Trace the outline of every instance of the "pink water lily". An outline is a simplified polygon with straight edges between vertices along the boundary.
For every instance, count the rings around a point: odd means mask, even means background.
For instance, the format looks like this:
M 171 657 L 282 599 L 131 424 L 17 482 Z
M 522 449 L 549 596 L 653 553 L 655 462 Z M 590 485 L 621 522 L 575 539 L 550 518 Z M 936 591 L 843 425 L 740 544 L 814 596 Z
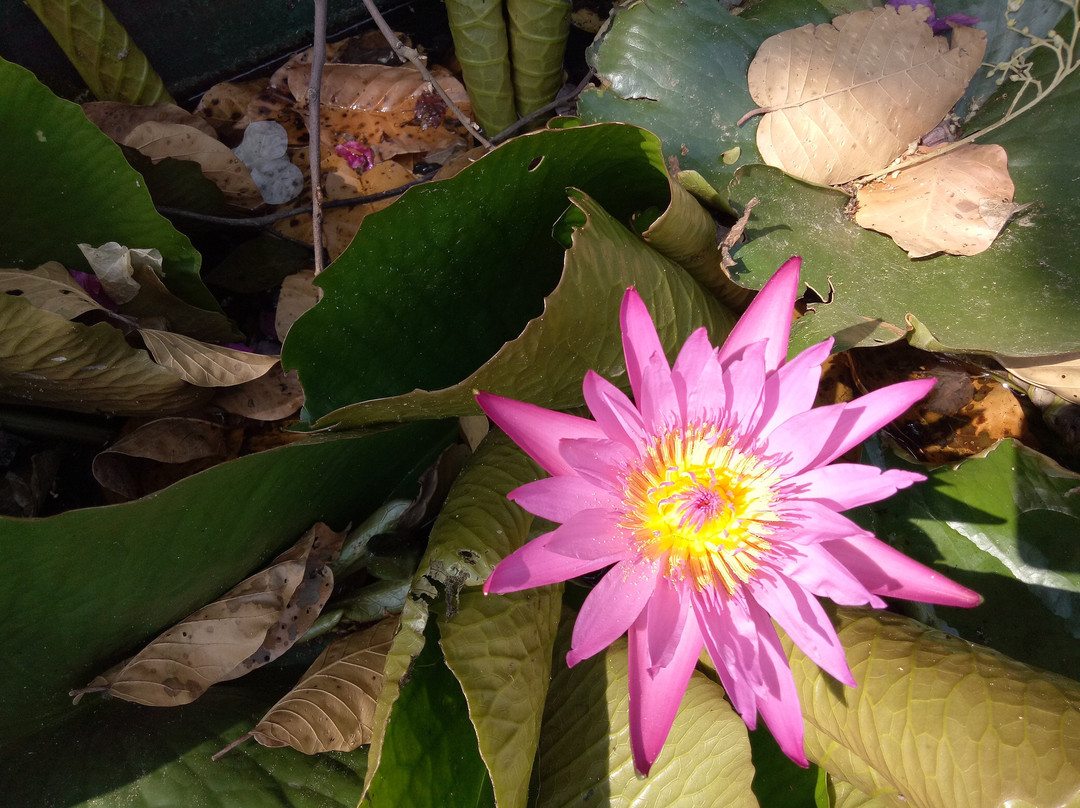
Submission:
M 631 745 L 637 771 L 647 775 L 667 736 L 703 646 L 708 651 L 731 703 L 752 729 L 759 713 L 789 757 L 805 766 L 803 719 L 794 682 L 773 621 L 821 668 L 846 685 L 855 684 L 833 626 L 815 597 L 824 595 L 838 604 L 884 606 L 881 595 L 964 607 L 978 604 L 980 596 L 896 551 L 838 512 L 882 499 L 924 478 L 920 474 L 849 463 L 829 464 L 924 397 L 933 380 L 908 381 L 878 390 L 849 403 L 812 408 L 822 368 L 833 341 L 827 340 L 786 361 L 792 312 L 798 286 L 800 259 L 792 257 L 766 284 L 719 350 L 711 345 L 704 328 L 693 332 L 670 367 L 648 311 L 636 291 L 628 289 L 621 308 L 623 345 L 633 400 L 593 371 L 584 380 L 584 397 L 595 421 L 482 392 L 476 397 L 485 412 L 552 476 L 518 487 L 509 497 L 527 510 L 562 526 L 533 540 L 496 565 L 484 592 L 505 593 L 562 581 L 611 566 L 586 599 L 576 621 L 567 663 L 571 665 L 594 655 L 628 632 Z

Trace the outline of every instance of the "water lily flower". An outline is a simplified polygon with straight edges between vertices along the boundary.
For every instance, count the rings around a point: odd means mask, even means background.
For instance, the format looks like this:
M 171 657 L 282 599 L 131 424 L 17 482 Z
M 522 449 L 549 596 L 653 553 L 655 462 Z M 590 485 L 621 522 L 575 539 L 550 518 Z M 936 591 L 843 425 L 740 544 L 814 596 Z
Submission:
M 621 308 L 623 347 L 633 399 L 591 370 L 584 380 L 584 397 L 595 421 L 482 392 L 476 396 L 485 413 L 552 476 L 516 488 L 509 499 L 560 527 L 527 543 L 498 564 L 483 587 L 486 593 L 506 593 L 558 582 L 610 567 L 587 597 L 576 620 L 567 662 L 572 667 L 628 633 L 631 745 L 636 768 L 646 775 L 661 750 L 702 647 L 707 649 L 731 703 L 752 729 L 759 713 L 787 755 L 805 767 L 803 720 L 794 681 L 773 621 L 822 669 L 849 686 L 855 684 L 837 635 L 816 596 L 844 605 L 884 606 L 881 595 L 958 606 L 976 606 L 981 597 L 878 540 L 838 512 L 884 498 L 925 478 L 915 473 L 833 461 L 924 397 L 934 380 L 914 380 L 888 386 L 847 403 L 813 408 L 822 363 L 831 352 L 831 338 L 786 361 L 801 259 L 792 258 L 765 285 L 719 350 L 711 345 L 704 328 L 693 332 L 670 367 L 649 314 L 636 290 L 627 290 Z

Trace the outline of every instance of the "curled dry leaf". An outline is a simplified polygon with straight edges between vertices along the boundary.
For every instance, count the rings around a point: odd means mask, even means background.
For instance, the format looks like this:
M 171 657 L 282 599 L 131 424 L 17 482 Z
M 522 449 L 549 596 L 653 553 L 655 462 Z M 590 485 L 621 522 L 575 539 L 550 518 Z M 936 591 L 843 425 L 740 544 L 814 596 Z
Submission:
M 268 356 L 240 351 L 206 343 L 176 333 L 144 328 L 138 331 L 155 360 L 183 380 L 199 387 L 226 387 L 245 383 L 266 374 L 278 361 L 278 356 Z
M 70 693 L 78 700 L 84 693 L 105 691 L 114 696 L 148 706 L 176 706 L 192 702 L 214 684 L 234 679 L 280 656 L 312 625 L 329 596 L 333 579 L 327 563 L 340 548 L 344 536 L 319 523 L 309 530 L 298 543 L 274 560 L 268 568 L 246 579 L 224 595 L 160 635 L 134 657 L 91 681 L 86 688 Z
M 839 16 L 830 24 L 805 26 L 770 37 L 761 46 L 750 65 L 748 75 L 749 92 L 765 114 L 757 129 L 757 145 L 765 162 L 803 180 L 821 184 L 841 184 L 887 166 L 940 121 L 961 96 L 981 62 L 986 45 L 985 33 L 964 27 L 954 28 L 952 48 L 944 37 L 936 37 L 925 21 L 927 9 L 885 7 Z
M 279 364 L 274 366 L 263 376 L 237 386 L 221 390 L 215 397 L 214 402 L 225 411 L 258 421 L 277 421 L 296 414 L 303 405 L 304 395 L 295 370 L 284 372 Z
M 251 734 L 260 744 L 270 747 L 289 746 L 306 754 L 334 751 L 350 751 L 371 741 L 375 706 L 383 685 L 386 657 L 398 625 L 398 617 L 389 617 L 365 630 L 334 641 L 311 666 L 296 686 L 263 717 Z
M 998 355 L 994 357 L 1005 369 L 1018 378 L 1034 386 L 1049 390 L 1062 398 L 1075 404 L 1080 404 L 1080 352 L 1055 356 L 1013 357 Z
M 49 262 L 32 270 L 0 270 L 0 293 L 21 298 L 40 310 L 52 313 L 69 320 L 73 319 L 88 311 L 102 309 L 59 263 Z
M 185 160 L 198 163 L 206 176 L 218 186 L 228 202 L 239 207 L 251 209 L 262 204 L 262 197 L 247 168 L 226 145 L 200 130 L 186 125 L 149 121 L 136 126 L 125 138 L 122 144 L 136 149 L 156 162 L 166 158 Z
M 162 269 L 162 257 L 160 252 L 153 248 L 144 249 L 127 247 L 116 242 L 109 242 L 97 247 L 82 243 L 77 245 L 100 282 L 105 292 L 118 304 L 124 304 L 131 301 L 139 294 L 141 286 L 134 276 L 137 268 L 148 269 L 155 275 L 160 276 Z
M 212 137 L 216 137 L 215 131 L 208 121 L 171 103 L 162 103 L 148 106 L 129 104 L 113 101 L 96 101 L 83 104 L 82 108 L 88 119 L 93 123 L 115 142 L 122 143 L 128 134 L 137 126 L 148 121 L 186 125 L 195 128 Z
M 128 500 L 136 499 L 235 456 L 240 440 L 231 440 L 230 431 L 219 425 L 200 419 L 175 417 L 158 419 L 142 425 L 122 437 L 95 457 L 92 466 L 93 475 L 102 486 Z
M 928 160 L 900 170 L 859 189 L 856 196 L 858 207 L 855 218 L 860 226 L 887 234 L 914 259 L 942 252 L 954 255 L 975 255 L 989 248 L 1011 214 L 1026 206 L 1013 204 L 1014 185 L 1009 175 L 1007 154 L 1001 146 L 968 144 Z

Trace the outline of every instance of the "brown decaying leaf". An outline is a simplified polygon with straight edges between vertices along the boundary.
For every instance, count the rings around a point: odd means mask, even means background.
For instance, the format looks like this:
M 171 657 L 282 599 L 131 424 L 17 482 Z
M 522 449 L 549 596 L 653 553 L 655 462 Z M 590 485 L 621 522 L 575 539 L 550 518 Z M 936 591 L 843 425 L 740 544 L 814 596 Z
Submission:
M 267 80 L 265 78 L 241 82 L 222 82 L 213 86 L 203 94 L 194 112 L 195 115 L 204 117 L 226 144 L 235 146 L 240 140 L 240 134 L 249 121 L 248 108 L 253 99 L 266 88 Z
M 236 678 L 280 656 L 315 621 L 332 589 L 332 574 L 326 564 L 339 550 L 345 534 L 333 532 L 320 522 L 305 534 L 298 543 L 273 561 L 268 568 L 248 578 L 216 600 L 157 637 L 136 656 L 91 681 L 85 688 L 70 693 L 78 700 L 84 693 L 105 691 L 114 696 L 148 706 L 176 706 L 192 702 L 214 684 Z
M 294 322 L 317 303 L 319 298 L 319 291 L 313 284 L 314 270 L 306 270 L 290 275 L 283 280 L 278 300 L 278 306 L 275 312 L 275 329 L 278 340 L 283 341 Z
M 55 262 L 49 262 L 31 270 L 8 269 L 0 270 L 0 293 L 19 297 L 40 310 L 52 313 L 69 320 L 92 310 L 100 310 L 101 306 L 84 291 L 61 264 Z
M 199 163 L 204 174 L 219 187 L 228 202 L 236 206 L 249 209 L 261 205 L 263 200 L 247 168 L 226 145 L 196 128 L 180 124 L 162 123 L 151 121 L 136 126 L 125 138 L 122 144 L 136 149 L 156 162 L 167 157 Z
M 208 421 L 194 418 L 173 417 L 157 419 L 133 429 L 95 457 L 92 466 L 93 475 L 102 486 L 126 500 L 137 499 L 193 474 L 236 456 L 240 445 L 241 430 L 230 430 Z
M 82 243 L 77 244 L 107 295 L 117 304 L 125 304 L 134 299 L 140 292 L 140 284 L 133 278 L 137 268 L 145 269 L 155 276 L 162 271 L 162 257 L 159 251 L 153 248 L 132 248 L 113 241 L 98 246 Z
M 370 741 L 376 702 L 383 685 L 385 660 L 398 624 L 398 616 L 385 619 L 365 630 L 337 640 L 330 645 L 311 666 L 297 685 L 268 712 L 250 734 L 261 744 L 270 747 L 289 746 L 306 754 L 334 751 L 350 751 Z
M 998 355 L 994 357 L 1004 368 L 1018 378 L 1034 386 L 1049 390 L 1062 398 L 1075 404 L 1080 404 L 1080 352 L 1053 356 L 1013 357 Z
M 129 104 L 113 101 L 96 101 L 83 104 L 82 109 L 87 118 L 115 142 L 122 143 L 127 135 L 137 126 L 147 121 L 180 124 L 193 127 L 212 137 L 216 137 L 215 130 L 208 121 L 173 104 L 164 103 L 147 106 Z
M 265 374 L 278 362 L 278 357 L 245 352 L 206 343 L 176 333 L 144 328 L 138 331 L 155 360 L 183 380 L 198 387 L 223 387 L 246 383 Z
M 914 259 L 942 252 L 954 255 L 975 255 L 989 248 L 1013 212 L 1025 206 L 1013 205 L 1014 185 L 1009 175 L 1006 152 L 1001 146 L 968 144 L 929 160 L 898 171 L 859 189 L 856 195 L 858 207 L 855 218 L 860 226 L 887 234 Z
M 752 97 L 765 113 L 757 131 L 757 145 L 765 162 L 808 182 L 836 185 L 884 168 L 941 120 L 961 96 L 981 62 L 986 44 L 985 32 L 963 27 L 952 29 L 953 47 L 942 37 L 935 37 L 925 21 L 926 9 L 885 7 L 839 16 L 830 24 L 808 25 L 770 37 L 761 46 L 749 67 L 748 84 Z
M 303 390 L 299 382 L 297 371 L 284 372 L 279 365 L 275 365 L 268 373 L 256 379 L 234 387 L 223 389 L 215 396 L 214 403 L 225 411 L 258 421 L 275 421 L 287 418 L 297 413 L 303 404 L 304 398 Z

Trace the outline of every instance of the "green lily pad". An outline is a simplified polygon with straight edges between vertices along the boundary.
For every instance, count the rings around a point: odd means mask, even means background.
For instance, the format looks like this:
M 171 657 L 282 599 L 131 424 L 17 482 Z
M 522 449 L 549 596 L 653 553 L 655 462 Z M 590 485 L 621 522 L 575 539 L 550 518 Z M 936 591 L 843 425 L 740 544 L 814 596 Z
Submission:
M 1024 665 L 995 652 L 886 611 L 840 608 L 834 621 L 858 687 L 850 688 L 833 681 L 785 639 L 805 719 L 807 756 L 866 795 L 876 795 L 886 806 L 916 805 L 922 808 L 964 808 L 989 805 L 1077 805 L 1080 801 L 1080 750 L 1074 741 L 1080 731 L 1080 683 Z
M 958 467 L 927 470 L 888 455 L 886 464 L 928 474 L 928 480 L 851 514 L 885 541 L 982 594 L 985 602 L 975 609 L 934 607 L 934 615 L 969 639 L 987 644 L 1016 659 L 1080 679 L 1080 499 L 1077 495 L 1080 477 L 1013 440 L 1004 440 L 982 456 L 963 461 Z
M 608 124 L 537 133 L 508 142 L 449 181 L 410 190 L 397 203 L 367 219 L 347 252 L 320 277 L 325 298 L 294 325 L 283 349 L 285 366 L 298 368 L 307 394 L 308 412 L 324 426 L 336 423 L 351 426 L 380 421 L 479 412 L 471 396 L 477 387 L 559 408 L 581 403 L 580 381 L 588 367 L 613 374 L 622 367 L 616 313 L 627 284 L 636 283 L 646 301 L 658 307 L 661 334 L 670 349 L 698 325 L 709 325 L 715 338 L 724 336 L 734 319 L 691 281 L 680 268 L 652 250 L 623 226 L 638 210 L 666 208 L 670 198 L 657 140 L 637 127 Z M 567 186 L 582 190 L 572 197 L 588 218 L 568 254 L 552 236 L 552 228 L 568 207 Z M 326 415 L 355 401 L 363 404 Z
M 95 246 L 114 241 L 133 248 L 157 248 L 163 256 L 164 282 L 173 293 L 190 304 L 222 316 L 218 304 L 199 278 L 200 257 L 188 239 L 157 213 L 142 177 L 127 164 L 119 147 L 90 122 L 77 105 L 57 98 L 27 70 L 0 59 L 0 107 L 19 112 L 0 116 L 0 185 L 9 200 L 18 200 L 17 204 L 8 204 L 0 221 L 0 264 L 6 267 L 32 268 L 53 259 L 72 269 L 90 270 L 77 244 L 88 243 Z
M 586 122 L 619 121 L 639 125 L 655 133 L 663 142 L 665 158 L 680 168 L 696 170 L 715 187 L 722 188 L 740 165 L 761 162 L 755 145 L 757 118 L 738 128 L 737 120 L 757 106 L 750 96 L 746 80 L 747 69 L 761 42 L 778 32 L 810 22 L 828 22 L 831 16 L 819 3 L 802 0 L 768 0 L 734 15 L 715 0 L 646 0 L 619 10 L 603 38 L 589 51 L 588 61 L 605 84 L 605 89 L 585 92 L 579 101 L 579 114 Z
M 0 524 L 0 599 L 9 617 L 0 655 L 0 688 L 14 696 L 0 702 L 0 744 L 8 744 L 86 706 L 72 707 L 66 692 L 83 685 L 146 640 L 231 587 L 319 519 L 338 526 L 376 507 L 404 478 L 414 477 L 451 433 L 446 424 L 433 422 L 364 437 L 308 440 L 228 462 L 191 477 L 144 499 L 114 506 L 72 511 L 41 520 L 4 519 Z

